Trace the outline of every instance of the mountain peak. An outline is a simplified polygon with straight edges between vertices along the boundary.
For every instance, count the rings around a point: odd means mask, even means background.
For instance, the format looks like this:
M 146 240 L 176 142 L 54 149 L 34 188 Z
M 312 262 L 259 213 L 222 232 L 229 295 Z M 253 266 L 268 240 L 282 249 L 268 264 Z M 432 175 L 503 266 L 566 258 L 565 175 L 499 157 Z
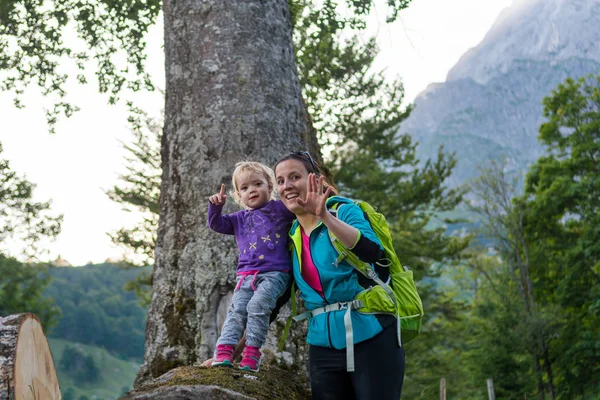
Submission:
M 470 78 L 480 83 L 486 83 L 491 79 L 508 71 L 513 63 L 520 60 L 549 61 L 560 61 L 575 57 L 584 58 L 600 62 L 600 0 L 514 0 L 513 4 L 502 11 L 480 44 L 466 52 L 448 73 L 447 81 Z

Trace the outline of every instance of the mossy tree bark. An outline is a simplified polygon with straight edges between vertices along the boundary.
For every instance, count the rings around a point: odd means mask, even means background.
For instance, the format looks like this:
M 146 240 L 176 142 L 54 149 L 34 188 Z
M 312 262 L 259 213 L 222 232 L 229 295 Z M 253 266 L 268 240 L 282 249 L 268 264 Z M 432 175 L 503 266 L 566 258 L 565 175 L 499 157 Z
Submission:
M 318 152 L 316 140 L 302 100 L 292 42 L 292 31 L 287 0 L 262 1 L 258 0 L 219 1 L 215 0 L 164 0 L 166 88 L 165 121 L 161 153 L 163 170 L 160 205 L 160 217 L 152 283 L 153 293 L 147 322 L 145 360 L 136 380 L 136 386 L 175 367 L 201 361 L 211 356 L 218 336 L 219 310 L 223 310 L 230 298 L 238 252 L 233 240 L 212 232 L 207 227 L 207 200 L 224 182 L 230 190 L 230 175 L 235 163 L 242 160 L 256 160 L 270 165 L 290 151 L 309 148 L 312 152 Z

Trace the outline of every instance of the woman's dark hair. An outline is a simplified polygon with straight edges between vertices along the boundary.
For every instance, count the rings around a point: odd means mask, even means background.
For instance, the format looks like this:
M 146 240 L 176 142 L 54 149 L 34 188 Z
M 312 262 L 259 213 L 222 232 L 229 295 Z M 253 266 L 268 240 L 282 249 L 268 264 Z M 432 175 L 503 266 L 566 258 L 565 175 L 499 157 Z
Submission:
M 332 188 L 331 194 L 337 196 L 338 192 L 337 188 L 329 177 L 324 171 L 319 164 L 311 155 L 308 151 L 299 151 L 297 152 L 292 152 L 275 163 L 273 170 L 275 171 L 278 165 L 283 162 L 289 160 L 295 160 L 299 161 L 303 164 L 305 168 L 308 173 L 314 173 L 318 176 L 324 176 L 325 178 L 324 182 L 325 188 L 330 187 Z

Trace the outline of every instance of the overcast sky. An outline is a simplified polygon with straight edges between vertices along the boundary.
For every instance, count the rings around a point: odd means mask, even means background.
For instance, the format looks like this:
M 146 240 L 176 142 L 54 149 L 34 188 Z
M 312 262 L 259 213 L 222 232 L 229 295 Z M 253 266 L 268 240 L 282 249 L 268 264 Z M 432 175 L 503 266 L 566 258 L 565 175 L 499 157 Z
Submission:
M 43 111 L 50 103 L 42 98 L 34 88 L 24 98 L 25 109 L 14 109 L 11 93 L 0 93 L 0 113 L 2 120 L 0 127 L 0 141 L 5 149 L 2 158 L 10 160 L 11 168 L 37 185 L 34 197 L 39 201 L 53 200 L 52 209 L 57 214 L 64 214 L 62 232 L 56 241 L 44 245 L 50 251 L 45 259 L 55 259 L 58 255 L 77 266 L 90 262 L 99 263 L 109 258 L 118 259 L 123 251 L 113 246 L 106 233 L 134 223 L 136 216 L 122 211 L 120 206 L 107 198 L 104 191 L 113 186 L 124 169 L 124 151 L 119 141 L 130 141 L 131 135 L 127 125 L 125 105 L 108 106 L 106 96 L 99 95 L 93 80 L 85 87 L 69 86 L 69 98 L 82 109 L 71 118 L 60 120 L 55 136 L 48 133 Z M 376 65 L 378 69 L 384 69 L 390 78 L 400 76 L 404 81 L 407 101 L 411 101 L 432 82 L 444 82 L 447 72 L 467 50 L 480 42 L 502 9 L 510 5 L 513 0 L 413 0 L 411 6 L 400 14 L 400 19 L 391 25 L 386 25 L 384 8 L 377 10 L 370 23 L 370 33 L 376 33 L 381 50 Z M 150 35 L 148 69 L 158 87 L 164 88 L 162 41 L 162 26 L 155 26 Z M 156 93 L 137 96 L 137 103 L 152 115 L 156 115 L 162 107 L 162 95 Z M 15 244 L 8 249 L 14 256 L 19 253 Z

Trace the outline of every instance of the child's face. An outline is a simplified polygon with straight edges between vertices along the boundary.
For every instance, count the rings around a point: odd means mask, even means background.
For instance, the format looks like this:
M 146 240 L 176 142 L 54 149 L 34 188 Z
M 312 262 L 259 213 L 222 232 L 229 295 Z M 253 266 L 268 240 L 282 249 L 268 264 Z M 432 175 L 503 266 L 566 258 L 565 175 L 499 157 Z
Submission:
M 271 190 L 269 187 L 267 180 L 263 174 L 250 171 L 246 171 L 241 173 L 239 177 L 236 180 L 238 191 L 242 203 L 247 207 L 253 209 L 259 208 L 265 205 L 270 199 L 270 194 Z

